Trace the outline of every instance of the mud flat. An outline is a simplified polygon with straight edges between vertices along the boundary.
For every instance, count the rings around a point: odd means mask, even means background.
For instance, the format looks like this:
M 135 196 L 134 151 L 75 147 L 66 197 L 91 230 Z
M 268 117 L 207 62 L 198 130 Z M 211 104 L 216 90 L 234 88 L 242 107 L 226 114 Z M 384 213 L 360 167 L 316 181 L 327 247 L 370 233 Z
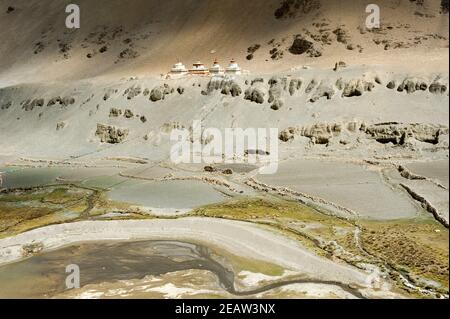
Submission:
M 99 283 L 142 278 L 146 276 L 160 276 L 167 273 L 193 269 L 210 271 L 215 274 L 224 288 L 233 291 L 234 287 L 233 274 L 211 258 L 206 247 L 186 243 L 170 241 L 143 241 L 139 242 L 126 242 L 108 243 L 102 242 L 74 245 L 28 258 L 20 262 L 6 265 L 0 268 L 0 279 L 2 283 L 0 290 L 0 296 L 4 298 L 21 297 L 47 297 L 65 291 L 65 267 L 70 264 L 76 264 L 82 269 L 81 286 L 99 284 Z M 30 286 L 30 282 L 39 282 L 39 285 Z M 49 274 L 43 278 L 42 273 Z
M 240 281 L 245 285 L 245 289 L 236 289 L 234 269 L 230 269 L 215 259 L 214 254 L 205 246 L 176 241 L 140 241 L 136 242 L 99 242 L 84 244 L 77 244 L 31 257 L 19 262 L 0 267 L 0 279 L 2 283 L 0 290 L 0 297 L 51 297 L 60 294 L 64 295 L 65 288 L 65 267 L 70 264 L 77 264 L 82 272 L 80 284 L 85 290 L 66 293 L 67 296 L 74 293 L 81 297 L 101 297 L 106 293 L 111 296 L 112 289 L 103 289 L 101 285 L 115 285 L 115 295 L 138 296 L 151 296 L 159 292 L 174 298 L 180 293 L 195 295 L 204 293 L 219 294 L 225 297 L 263 295 L 272 290 L 283 291 L 284 286 L 292 286 L 285 295 L 302 295 L 295 285 L 299 285 L 322 297 L 328 295 L 345 298 L 362 297 L 357 290 L 336 282 L 323 282 L 319 280 L 300 278 L 283 279 L 284 276 L 271 276 L 246 271 L 240 272 L 240 276 L 245 275 L 246 281 Z M 202 272 L 200 280 L 191 284 L 190 291 L 176 286 L 183 282 L 183 278 Z M 141 281 L 147 281 L 147 287 L 139 291 L 135 285 Z M 172 277 L 171 283 L 164 283 L 164 275 Z M 205 283 L 209 286 L 207 290 L 198 286 Z M 38 281 L 39 285 L 30 286 L 30 282 Z M 262 283 L 254 278 L 263 278 Z M 42 278 L 41 273 L 49 274 Z M 316 285 L 319 287 L 307 287 Z
M 4 179 L 2 187 L 7 188 L 11 188 L 30 187 L 43 185 L 47 184 L 56 183 L 57 177 L 61 174 L 57 170 L 50 168 L 21 168 L 7 167 L 1 169 L 4 173 Z
M 0 240 L 0 264 L 21 260 L 23 256 L 23 245 L 39 243 L 45 251 L 59 248 L 73 243 L 106 240 L 124 240 L 159 239 L 184 240 L 207 243 L 224 249 L 234 254 L 271 262 L 293 270 L 299 271 L 307 277 L 311 277 L 315 279 L 337 281 L 348 284 L 352 283 L 364 287 L 366 283 L 367 274 L 353 267 L 337 263 L 315 255 L 311 253 L 294 241 L 269 231 L 262 227 L 243 222 L 219 220 L 210 218 L 198 218 L 192 217 L 172 220 L 116 221 L 94 221 L 55 225 L 45 227 Z
M 113 175 L 118 173 L 118 169 L 110 168 L 94 168 L 72 167 L 20 167 L 10 166 L 2 168 L 0 166 L 0 171 L 4 171 L 4 179 L 2 187 L 8 188 L 34 187 L 49 184 L 54 184 L 64 182 L 79 182 L 85 180 L 93 179 Z
M 142 181 L 130 180 L 126 183 L 115 187 L 110 191 L 107 194 L 111 199 L 158 209 L 187 209 L 196 207 L 202 205 L 223 201 L 224 197 L 211 186 L 199 181 Z
M 375 171 L 369 171 L 360 165 L 349 163 L 300 159 L 302 160 L 290 160 L 280 163 L 278 171 L 275 175 L 258 175 L 257 179 L 269 185 L 279 186 L 318 197 L 352 210 L 363 218 L 382 219 L 392 219 L 414 217 L 418 215 L 418 209 L 404 191 L 394 189 L 383 181 L 381 175 Z
M 384 171 L 386 177 L 390 183 L 396 183 L 406 190 L 410 197 L 418 204 L 422 206 L 424 210 L 430 213 L 440 222 L 448 228 L 449 220 L 449 204 L 448 181 L 448 160 L 433 160 L 424 162 L 414 162 L 403 165 L 398 169 L 388 169 Z
M 439 221 L 448 228 L 449 224 L 449 195 L 448 190 L 438 187 L 434 184 L 429 181 L 408 181 L 401 184 L 406 189 L 413 199 L 417 201 Z
M 437 181 L 447 188 L 449 187 L 449 159 L 445 160 L 439 160 L 435 161 L 419 162 L 409 163 L 405 165 L 409 170 L 418 175 L 426 177 L 433 180 Z

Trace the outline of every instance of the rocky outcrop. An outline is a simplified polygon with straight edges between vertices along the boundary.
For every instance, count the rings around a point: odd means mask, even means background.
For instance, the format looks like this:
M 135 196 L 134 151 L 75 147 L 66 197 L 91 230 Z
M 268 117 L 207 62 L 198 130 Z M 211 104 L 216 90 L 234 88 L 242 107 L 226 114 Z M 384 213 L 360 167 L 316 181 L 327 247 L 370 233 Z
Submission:
M 346 84 L 343 91 L 342 96 L 345 97 L 361 96 L 363 94 L 364 90 L 363 84 L 361 80 L 351 80 L 350 82 L 346 83 Z
M 320 124 L 315 124 L 310 126 L 306 126 L 301 129 L 299 133 L 303 136 L 310 138 L 312 143 L 317 144 L 327 144 L 332 137 L 338 135 L 342 129 L 342 125 L 334 123 L 332 124 L 322 123 L 318 123 Z
M 361 96 L 364 92 L 365 91 L 372 91 L 375 85 L 371 82 L 368 82 L 364 80 L 360 79 L 353 79 L 351 80 L 345 84 L 342 95 L 344 97 L 348 97 Z
M 1 105 L 0 109 L 3 110 L 9 109 L 12 105 L 12 102 L 10 101 L 8 102 L 6 102 Z
M 233 82 L 228 83 L 222 88 L 221 93 L 226 95 L 230 95 L 234 97 L 238 96 L 243 93 L 241 88 L 236 82 L 232 81 Z
M 279 133 L 279 139 L 284 142 L 287 142 L 293 140 L 295 137 L 296 132 L 296 128 L 292 127 L 290 127 L 284 130 Z
M 264 78 L 260 77 L 256 77 L 258 78 L 254 78 L 251 82 L 251 86 L 252 86 L 256 83 L 264 83 Z
M 261 104 L 264 103 L 264 98 L 265 94 L 262 90 L 257 88 L 251 87 L 246 90 L 244 94 L 244 99 Z
M 66 124 L 63 120 L 62 122 L 58 122 L 56 126 L 56 130 L 58 131 L 65 128 Z
M 281 97 L 282 93 L 282 91 L 287 89 L 287 79 L 286 77 L 280 78 L 276 77 L 272 77 L 269 81 L 269 94 L 268 103 L 274 103 L 271 105 L 271 109 L 276 110 L 280 109 L 283 105 L 284 103 Z
M 47 106 L 52 106 L 58 104 L 62 106 L 67 106 L 71 105 L 75 103 L 75 98 L 71 97 L 66 97 L 60 98 L 62 97 L 58 96 L 49 100 L 49 101 L 47 104 Z
M 412 78 L 407 78 L 403 80 L 403 82 L 397 87 L 397 91 L 400 92 L 406 91 L 409 94 L 413 93 L 416 91 L 420 90 L 424 91 L 427 90 L 428 86 L 426 82 L 424 81 Z
M 369 137 L 374 139 L 378 142 L 385 144 L 388 143 L 392 143 L 396 145 L 403 145 L 408 142 L 408 140 L 414 139 L 418 141 L 434 144 L 439 144 L 439 135 L 448 135 L 448 128 L 439 125 L 425 124 L 420 124 L 416 123 L 412 124 L 392 123 L 380 123 L 378 124 L 371 125 L 366 128 L 365 132 Z
M 234 97 L 238 96 L 243 93 L 241 88 L 236 81 L 230 78 L 226 77 L 214 77 L 212 78 L 211 78 L 207 85 L 207 89 L 205 93 L 210 94 L 215 91 L 220 90 L 221 93 L 225 95 L 230 95 Z
M 136 51 L 130 48 L 127 48 L 125 49 L 119 53 L 118 58 L 119 59 L 115 61 L 119 61 L 125 59 L 133 59 L 139 56 L 139 53 Z
M 287 90 L 288 82 L 288 78 L 286 77 L 278 77 L 274 76 L 270 78 L 268 82 L 270 90 L 276 88 L 280 93 L 281 95 L 281 91 L 285 91 Z
M 174 88 L 171 88 L 168 84 L 164 83 L 163 85 L 153 88 L 150 93 L 150 100 L 153 102 L 159 101 L 164 99 L 166 95 L 172 94 L 174 92 Z
M 438 81 L 434 81 L 429 87 L 429 92 L 433 93 L 434 94 L 443 94 L 447 91 L 447 87 L 446 85 L 441 83 Z
M 290 53 L 296 55 L 300 55 L 306 53 L 311 57 L 318 57 L 322 55 L 320 51 L 319 50 L 315 48 L 313 42 L 309 41 L 304 38 L 300 36 L 297 36 L 294 40 L 290 47 L 288 49 Z
M 126 129 L 117 128 L 113 126 L 102 124 L 97 124 L 97 129 L 95 133 L 96 136 L 99 137 L 101 142 L 104 143 L 115 144 L 120 143 L 124 141 L 128 135 L 129 131 L 130 130 Z
M 128 118 L 132 118 L 134 115 L 133 113 L 130 109 L 126 109 L 124 113 L 124 117 L 130 119 Z
M 204 167 L 204 171 L 207 172 L 215 172 L 217 169 L 214 167 L 210 165 L 208 165 Z
M 322 3 L 318 0 L 284 0 L 280 2 L 280 6 L 275 10 L 274 15 L 276 19 L 292 18 L 296 17 L 298 13 L 308 14 L 310 12 L 319 9 Z
M 125 96 L 126 95 L 128 100 L 130 100 L 139 95 L 142 91 L 140 86 L 133 86 L 131 87 L 130 87 L 125 90 L 123 95 Z
M 394 123 L 380 123 L 369 125 L 363 122 L 355 121 L 344 123 L 317 123 L 312 125 L 296 127 L 290 127 L 282 131 L 279 135 L 280 140 L 286 142 L 293 140 L 297 136 L 301 136 L 310 138 L 312 143 L 317 144 L 328 144 L 332 138 L 337 137 L 345 132 L 346 136 L 356 135 L 358 139 L 363 138 L 372 139 L 383 144 L 391 143 L 394 145 L 409 145 L 415 142 L 431 143 L 435 145 L 439 143 L 442 136 L 448 136 L 449 132 L 447 127 L 441 125 L 410 123 L 412 124 Z
M 220 173 L 227 175 L 231 175 L 233 174 L 233 170 L 229 168 L 222 170 L 222 172 Z
M 343 61 L 338 61 L 340 62 L 336 62 L 334 67 L 333 70 L 333 71 L 337 71 L 342 68 L 345 68 L 347 66 L 345 62 Z
M 109 117 L 118 117 L 122 115 L 122 110 L 117 108 L 111 108 L 110 110 Z
M 300 89 L 302 85 L 302 79 L 291 79 L 289 85 L 289 93 L 292 97 L 294 95 L 296 91 L 300 90 Z
M 154 102 L 158 101 L 163 99 L 165 94 L 164 93 L 164 88 L 160 87 L 152 89 L 152 90 L 150 94 L 150 100 Z
M 279 135 L 279 140 L 286 142 L 292 140 L 297 136 L 309 137 L 313 144 L 327 144 L 330 140 L 332 138 L 339 135 L 343 129 L 344 124 L 338 123 L 317 123 L 315 124 L 306 126 L 298 127 L 291 127 L 287 129 L 282 131 Z
M 316 86 L 317 85 L 317 81 L 314 79 L 312 79 L 308 85 L 305 90 L 305 94 L 306 92 L 307 94 L 311 92 Z
M 109 89 L 105 92 L 105 93 L 103 97 L 104 102 L 105 101 L 108 100 L 111 96 L 112 94 L 117 92 L 117 90 Z
M 172 130 L 177 129 L 182 130 L 180 129 L 185 129 L 185 126 L 178 122 L 174 121 L 175 122 L 171 122 L 165 123 L 163 124 L 160 129 L 162 133 L 167 133 L 167 134 L 171 132 Z
M 376 75 L 374 79 L 375 83 L 380 84 L 378 85 L 382 85 L 383 83 L 382 78 L 381 80 L 380 76 Z
M 274 110 L 278 110 L 283 107 L 284 103 L 285 102 L 281 99 L 276 99 L 278 100 L 275 100 L 271 106 L 271 109 Z
M 412 198 L 420 202 L 425 209 L 429 212 L 432 213 L 436 220 L 437 220 L 443 225 L 447 228 L 449 228 L 448 215 L 446 219 L 445 215 L 440 212 L 428 199 L 424 196 L 415 191 L 412 187 L 409 186 L 404 183 L 400 183 L 400 187 L 401 185 L 408 193 Z
M 264 80 L 261 78 L 257 78 L 252 81 L 252 82 L 251 86 L 246 89 L 244 93 L 244 99 L 247 100 L 260 104 L 264 103 L 265 99 L 265 97 L 267 94 L 267 86 L 264 85 Z
M 349 32 L 342 27 L 339 27 L 332 31 L 336 35 L 336 38 L 337 42 L 344 44 L 348 44 L 349 40 L 350 40 L 349 33 Z
M 59 105 L 61 101 L 61 97 L 57 96 L 59 97 L 55 97 L 49 100 L 49 103 L 48 101 L 47 106 L 52 106 L 58 103 Z
M 247 60 L 252 60 L 255 52 L 262 46 L 259 44 L 255 44 L 253 45 L 249 47 L 248 47 L 247 51 L 248 55 L 246 57 Z
M 334 89 L 332 84 L 326 81 L 322 81 L 317 88 L 313 95 L 310 99 L 310 102 L 314 103 L 322 97 L 326 97 L 328 100 L 332 98 L 335 93 L 335 89 Z
M 386 86 L 388 89 L 394 89 L 396 85 L 396 84 L 395 80 L 391 80 L 391 82 L 390 80 Z
M 22 250 L 21 252 L 23 257 L 30 257 L 38 254 L 43 251 L 44 247 L 44 244 L 41 242 L 34 242 L 22 246 L 21 249 Z
M 343 90 L 345 88 L 345 84 L 343 79 L 341 78 L 340 78 L 336 80 L 335 85 L 338 90 Z
M 60 103 L 63 106 L 67 106 L 71 105 L 75 103 L 75 99 L 72 97 L 66 97 L 62 98 L 62 99 Z
M 412 180 L 426 180 L 427 178 L 423 176 L 418 175 L 412 172 L 408 169 L 405 167 L 401 165 L 399 165 L 397 169 L 401 176 L 407 179 Z
M 44 99 L 40 98 L 38 99 L 32 99 L 34 100 L 29 99 L 24 102 L 23 101 L 22 109 L 24 109 L 26 111 L 31 111 L 35 108 L 33 107 L 42 107 L 44 104 Z

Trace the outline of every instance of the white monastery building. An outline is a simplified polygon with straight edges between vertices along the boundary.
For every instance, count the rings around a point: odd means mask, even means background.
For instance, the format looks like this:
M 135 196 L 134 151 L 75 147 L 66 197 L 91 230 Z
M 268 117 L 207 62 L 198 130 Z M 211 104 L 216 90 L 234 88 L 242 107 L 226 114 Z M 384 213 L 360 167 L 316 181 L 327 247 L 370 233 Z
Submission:
M 180 62 L 175 63 L 169 72 L 168 77 L 179 77 L 187 75 L 212 75 L 210 76 L 227 74 L 234 75 L 241 75 L 241 69 L 237 63 L 233 58 L 225 69 L 222 68 L 216 59 L 215 59 L 212 66 L 208 69 L 204 64 L 199 61 L 195 62 L 192 67 L 187 71 L 186 67 Z
M 232 59 L 229 64 L 225 71 L 226 74 L 230 74 L 239 75 L 241 74 L 241 70 L 239 66 L 235 60 L 233 59 Z
M 204 64 L 199 61 L 195 62 L 192 67 L 189 71 L 189 74 L 198 75 L 208 75 L 209 73 L 208 67 L 207 69 L 204 65 Z
M 170 72 L 170 75 L 173 76 L 177 77 L 186 75 L 188 72 L 188 71 L 184 65 L 180 62 L 176 62 L 178 63 L 174 64 Z
M 224 69 L 222 68 L 221 67 L 218 62 L 217 59 L 215 59 L 212 66 L 209 71 L 211 75 L 220 75 L 224 73 Z

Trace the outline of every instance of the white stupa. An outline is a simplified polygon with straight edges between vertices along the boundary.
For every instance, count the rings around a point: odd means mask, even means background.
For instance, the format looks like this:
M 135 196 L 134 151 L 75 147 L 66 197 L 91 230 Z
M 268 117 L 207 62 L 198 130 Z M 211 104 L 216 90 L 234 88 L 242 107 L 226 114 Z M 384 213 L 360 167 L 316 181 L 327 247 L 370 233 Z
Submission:
M 232 59 L 229 64 L 225 71 L 225 73 L 230 74 L 240 75 L 241 74 L 241 70 L 239 66 L 235 60 L 233 59 Z
M 195 62 L 197 63 L 193 63 L 193 65 L 191 69 L 189 71 L 190 74 L 199 75 L 205 75 L 209 74 L 209 70 L 204 66 L 204 64 L 199 61 Z
M 210 74 L 213 75 L 219 75 L 224 73 L 224 71 L 219 64 L 217 60 L 218 59 L 215 59 L 212 66 L 209 70 Z
M 170 72 L 170 75 L 173 76 L 182 76 L 188 73 L 188 71 L 184 65 L 180 62 L 178 62 L 174 64 Z

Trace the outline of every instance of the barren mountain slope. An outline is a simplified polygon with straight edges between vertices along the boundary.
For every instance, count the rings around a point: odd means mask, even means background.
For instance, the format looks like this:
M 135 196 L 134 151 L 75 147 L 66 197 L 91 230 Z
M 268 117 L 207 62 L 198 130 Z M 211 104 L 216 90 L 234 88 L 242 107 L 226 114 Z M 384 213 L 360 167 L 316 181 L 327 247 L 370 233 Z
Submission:
M 0 92 L 0 132 L 3 139 L 1 154 L 65 158 L 85 154 L 103 156 L 108 152 L 156 158 L 162 157 L 153 148 L 161 150 L 166 158 L 170 128 L 179 126 L 189 128 L 195 119 L 203 121 L 202 125 L 217 127 L 277 127 L 285 136 L 280 136 L 284 143 L 291 141 L 301 125 L 326 125 L 320 129 L 330 134 L 327 125 L 335 123 L 363 122 L 369 124 L 388 122 L 448 126 L 448 29 L 448 16 L 440 1 L 384 1 L 380 8 L 382 22 L 380 30 L 365 30 L 365 1 L 344 1 L 325 3 L 317 0 L 275 1 L 146 1 L 96 1 L 80 1 L 82 28 L 70 31 L 64 27 L 65 13 L 62 1 L 22 1 L 11 3 L 3 0 L 2 25 L 1 41 L 0 80 L 4 87 Z M 222 61 L 234 56 L 249 73 L 227 83 L 239 86 L 239 92 L 221 92 L 223 85 L 206 77 L 193 77 L 177 80 L 165 80 L 157 72 L 165 72 L 178 57 L 187 64 L 199 58 L 207 62 L 217 57 Z M 129 131 L 124 140 L 107 143 L 97 131 L 99 123 Z M 310 45 L 304 53 L 298 45 L 291 47 L 296 35 Z M 153 101 L 152 92 L 160 90 L 167 91 L 161 100 Z M 332 71 L 336 61 L 342 60 L 348 64 Z M 437 142 L 448 140 L 448 135 L 442 134 Z M 251 98 L 257 93 L 261 95 L 260 102 Z M 364 145 L 358 147 L 364 155 Z M 269 81 L 272 76 L 279 80 Z M 301 68 L 306 64 L 310 69 Z
M 448 15 L 439 0 L 429 1 L 385 0 L 380 3 L 381 29 L 369 32 L 364 28 L 367 1 L 273 0 L 266 1 L 172 0 L 165 1 L 149 0 L 122 1 L 118 0 L 78 1 L 81 11 L 81 29 L 65 29 L 65 2 L 57 0 L 40 1 L 36 0 L 22 1 L 0 0 L 0 7 L 0 72 L 0 84 L 57 79 L 75 79 L 117 73 L 123 74 L 156 75 L 166 72 L 178 58 L 188 65 L 199 59 L 209 64 L 216 58 L 224 64 L 232 57 L 236 58 L 244 68 L 254 73 L 288 70 L 293 67 L 304 64 L 329 66 L 339 59 L 351 60 L 355 63 L 404 65 L 409 66 L 418 59 L 428 60 L 426 64 L 414 63 L 414 68 L 436 69 L 447 63 L 445 53 L 448 49 Z M 312 51 L 300 55 L 292 54 L 288 51 L 297 35 L 312 43 Z M 251 60 L 247 60 L 249 48 L 258 45 Z

